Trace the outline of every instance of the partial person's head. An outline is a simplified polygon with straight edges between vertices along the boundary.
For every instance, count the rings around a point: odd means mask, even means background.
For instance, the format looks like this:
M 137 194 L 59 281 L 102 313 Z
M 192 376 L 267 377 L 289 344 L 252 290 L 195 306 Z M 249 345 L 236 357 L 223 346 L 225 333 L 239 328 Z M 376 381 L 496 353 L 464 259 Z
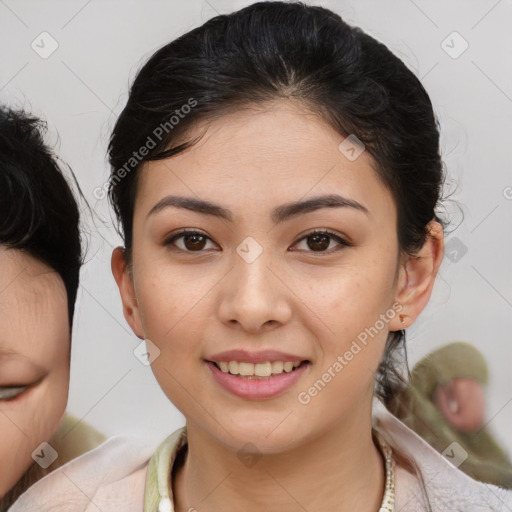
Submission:
M 58 428 L 66 408 L 69 382 L 71 332 L 82 256 L 80 239 L 78 207 L 70 188 L 57 163 L 56 158 L 43 140 L 44 122 L 23 112 L 0 107 L 0 322 L 2 329 L 0 338 L 0 499 L 7 493 L 34 463 L 31 453 L 43 442 L 48 441 Z
M 443 225 L 436 213 L 444 178 L 437 123 L 428 94 L 414 74 L 382 44 L 327 9 L 290 2 L 262 2 L 228 15 L 218 16 L 158 50 L 140 70 L 131 88 L 129 99 L 114 128 L 109 147 L 111 174 L 109 195 L 120 224 L 125 246 L 113 251 L 112 268 L 122 296 L 124 314 L 135 334 L 160 349 L 151 366 L 164 392 L 190 422 L 226 446 L 238 449 L 249 439 L 264 453 L 275 453 L 301 445 L 334 427 L 354 421 L 368 427 L 375 382 L 378 396 L 386 402 L 397 385 L 392 358 L 404 337 L 403 330 L 414 322 L 428 302 L 443 253 Z M 251 359 L 241 353 L 216 356 L 230 350 L 243 350 L 253 354 L 272 349 L 289 355 L 262 355 L 261 361 L 301 362 L 299 377 L 289 388 L 273 396 L 243 395 L 241 376 L 237 396 L 217 382 L 232 379 L 210 361 L 227 363 L 230 370 L 269 372 L 269 366 L 236 365 Z M 270 370 L 282 371 L 278 362 Z

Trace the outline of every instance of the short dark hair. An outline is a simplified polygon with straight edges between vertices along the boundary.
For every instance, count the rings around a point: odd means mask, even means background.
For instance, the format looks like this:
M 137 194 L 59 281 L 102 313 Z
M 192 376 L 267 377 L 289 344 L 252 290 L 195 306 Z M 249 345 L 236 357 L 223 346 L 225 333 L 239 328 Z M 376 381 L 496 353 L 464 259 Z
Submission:
M 57 272 L 63 280 L 67 294 L 69 323 L 71 331 L 73 320 L 75 303 L 79 281 L 79 273 L 82 263 L 82 253 L 78 205 L 67 181 L 57 163 L 57 158 L 44 142 L 43 135 L 47 129 L 46 122 L 21 110 L 15 110 L 4 106 L 0 108 L 0 244 L 8 248 L 22 250 L 46 264 Z

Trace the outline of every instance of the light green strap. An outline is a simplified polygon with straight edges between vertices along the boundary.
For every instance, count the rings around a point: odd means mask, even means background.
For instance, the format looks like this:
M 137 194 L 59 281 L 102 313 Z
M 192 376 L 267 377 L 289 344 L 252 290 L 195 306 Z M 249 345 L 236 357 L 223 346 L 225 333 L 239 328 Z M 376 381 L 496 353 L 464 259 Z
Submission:
M 177 430 L 161 443 L 151 458 L 149 463 L 147 472 L 144 499 L 144 512 L 174 512 L 173 501 L 171 498 L 169 486 L 172 462 L 173 462 L 177 451 L 186 441 L 186 426 Z

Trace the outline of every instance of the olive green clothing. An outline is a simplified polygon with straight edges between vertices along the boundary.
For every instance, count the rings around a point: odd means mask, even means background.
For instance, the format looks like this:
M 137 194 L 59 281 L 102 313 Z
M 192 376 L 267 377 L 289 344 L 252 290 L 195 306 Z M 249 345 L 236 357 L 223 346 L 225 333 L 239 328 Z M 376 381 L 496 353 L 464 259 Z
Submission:
M 443 385 L 456 378 L 471 378 L 485 386 L 488 381 L 488 371 L 485 359 L 475 347 L 465 342 L 455 342 L 438 349 L 418 362 L 411 373 L 411 380 L 402 393 L 396 396 L 391 410 L 399 419 L 417 433 L 439 452 L 443 453 L 454 442 L 458 443 L 468 455 L 466 460 L 460 464 L 459 468 L 474 479 L 512 489 L 512 465 L 505 452 L 493 436 L 486 425 L 474 434 L 465 433 L 457 430 L 449 423 L 434 402 L 434 394 L 438 385 Z

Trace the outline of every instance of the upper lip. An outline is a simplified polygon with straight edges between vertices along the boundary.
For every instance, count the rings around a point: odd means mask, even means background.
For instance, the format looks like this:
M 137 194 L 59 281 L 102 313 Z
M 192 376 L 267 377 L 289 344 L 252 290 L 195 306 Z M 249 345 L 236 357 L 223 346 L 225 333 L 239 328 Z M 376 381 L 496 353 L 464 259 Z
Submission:
M 206 359 L 210 361 L 219 363 L 223 361 L 226 362 L 233 361 L 242 362 L 259 363 L 279 361 L 288 362 L 286 361 L 294 362 L 307 360 L 305 357 L 273 350 L 266 350 L 255 352 L 251 352 L 241 349 L 234 349 L 231 350 L 218 353 Z

